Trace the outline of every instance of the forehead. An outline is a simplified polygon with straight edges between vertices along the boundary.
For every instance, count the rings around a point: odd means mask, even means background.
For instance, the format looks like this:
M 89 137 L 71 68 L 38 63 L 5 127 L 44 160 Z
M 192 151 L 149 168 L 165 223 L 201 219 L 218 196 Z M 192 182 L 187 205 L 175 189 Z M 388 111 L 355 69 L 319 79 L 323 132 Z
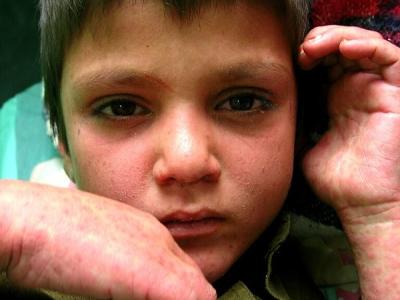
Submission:
M 127 34 L 131 36 L 131 41 L 139 39 L 149 32 L 153 34 L 169 34 L 169 38 L 174 38 L 173 33 L 178 32 L 181 38 L 184 33 L 194 37 L 194 29 L 208 33 L 216 32 L 225 33 L 243 27 L 243 31 L 251 32 L 253 34 L 247 37 L 249 41 L 256 32 L 261 34 L 265 33 L 265 19 L 274 18 L 274 23 L 269 32 L 280 34 L 287 38 L 289 36 L 283 11 L 284 7 L 281 1 L 269 0 L 251 0 L 245 1 L 241 0 L 173 1 L 149 0 L 138 1 L 130 0 L 121 0 L 119 1 L 102 1 L 103 5 L 89 7 L 83 31 L 86 36 L 90 34 L 93 39 L 99 38 L 96 42 L 104 41 L 104 37 L 113 37 Z M 180 5 L 172 3 L 182 3 Z
M 250 73 L 248 66 L 254 66 L 255 74 L 265 66 L 276 73 L 285 73 L 289 77 L 292 72 L 290 47 L 285 26 L 278 15 L 268 5 L 244 1 L 229 5 L 204 6 L 190 19 L 179 18 L 165 8 L 161 1 L 123 1 L 99 11 L 93 10 L 89 16 L 81 34 L 75 38 L 66 55 L 65 73 L 78 85 L 86 75 L 105 74 L 107 70 L 121 70 L 133 73 L 138 70 L 144 73 L 157 73 L 162 76 L 172 78 L 175 73 L 195 73 L 203 75 L 209 73 L 232 75 L 229 69 L 239 69 L 243 65 L 244 76 Z

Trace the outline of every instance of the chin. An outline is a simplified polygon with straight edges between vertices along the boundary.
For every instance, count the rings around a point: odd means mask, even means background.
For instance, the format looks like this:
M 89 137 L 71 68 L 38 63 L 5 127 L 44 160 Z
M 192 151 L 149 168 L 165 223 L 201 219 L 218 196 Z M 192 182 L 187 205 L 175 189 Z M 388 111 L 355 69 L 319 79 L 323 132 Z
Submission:
M 220 254 L 218 250 L 208 249 L 203 249 L 203 251 L 193 251 L 193 249 L 188 249 L 182 248 L 197 264 L 201 270 L 207 280 L 211 283 L 213 283 L 219 279 L 224 276 L 225 273 L 229 271 L 230 268 L 234 263 L 236 259 L 232 254 L 232 251 L 228 256 L 226 252 Z
M 225 267 L 221 266 L 213 265 L 209 265 L 205 266 L 199 266 L 208 282 L 213 283 L 214 283 L 222 277 L 223 277 L 225 273 L 229 270 L 230 266 L 230 265 Z

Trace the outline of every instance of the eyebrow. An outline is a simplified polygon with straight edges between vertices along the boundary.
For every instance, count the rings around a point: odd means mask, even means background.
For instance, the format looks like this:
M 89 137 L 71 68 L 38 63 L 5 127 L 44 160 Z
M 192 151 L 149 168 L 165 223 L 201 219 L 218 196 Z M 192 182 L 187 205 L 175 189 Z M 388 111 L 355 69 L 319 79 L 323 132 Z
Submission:
M 217 77 L 225 81 L 232 82 L 249 79 L 258 79 L 266 76 L 265 75 L 283 78 L 290 78 L 292 75 L 292 71 L 282 64 L 281 63 L 260 61 L 249 61 L 243 62 L 237 64 L 229 65 L 220 69 L 217 73 Z
M 103 70 L 88 72 L 83 74 L 79 76 L 74 80 L 73 85 L 75 88 L 82 89 L 86 89 L 102 87 L 116 87 L 135 86 L 152 87 L 155 85 L 165 85 L 163 81 L 158 79 L 150 73 L 144 72 L 139 72 L 135 70 L 128 68 L 122 68 L 120 69 Z
M 73 86 L 79 90 L 94 89 L 101 87 L 126 87 L 130 86 L 154 88 L 156 86 L 163 87 L 169 89 L 169 86 L 161 79 L 156 76 L 151 72 L 142 72 L 128 67 L 124 68 L 107 70 L 107 69 L 91 71 L 82 74 L 73 81 Z M 208 75 L 213 79 L 222 82 L 235 82 L 243 80 L 259 79 L 268 75 L 268 77 L 289 78 L 293 74 L 287 67 L 280 63 L 259 61 L 246 61 L 238 63 L 229 64 L 210 71 Z

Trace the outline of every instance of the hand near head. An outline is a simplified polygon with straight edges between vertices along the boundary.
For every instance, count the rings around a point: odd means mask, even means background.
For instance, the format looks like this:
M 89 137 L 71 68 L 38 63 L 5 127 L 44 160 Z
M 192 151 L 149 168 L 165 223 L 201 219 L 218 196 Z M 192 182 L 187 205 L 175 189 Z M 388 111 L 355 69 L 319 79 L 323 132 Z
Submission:
M 330 69 L 332 84 L 329 92 L 328 111 L 330 118 L 330 127 L 314 148 L 308 152 L 303 162 L 305 173 L 317 194 L 336 209 L 353 249 L 361 285 L 363 299 L 398 299 L 400 283 L 399 266 L 400 238 L 400 49 L 384 39 L 377 33 L 354 27 L 328 26 L 313 29 L 305 39 L 299 59 L 300 65 L 307 70 L 320 63 L 327 65 Z
M 152 216 L 121 203 L 79 191 L 69 191 L 25 183 L 11 182 L 0 182 L 0 201 L 2 244 L 0 248 L 0 266 L 2 271 L 7 271 L 7 276 L 17 284 L 32 288 L 44 288 L 62 292 L 105 299 L 215 299 L 215 292 L 191 258 L 184 253 L 174 241 L 167 229 Z
M 317 193 L 336 209 L 343 222 L 380 222 L 382 218 L 400 218 L 400 150 L 400 49 L 384 39 L 378 33 L 354 27 L 332 26 L 314 28 L 306 38 L 301 48 L 302 52 L 299 59 L 300 65 L 306 70 L 320 63 L 329 65 L 332 84 L 328 101 L 328 110 L 330 117 L 330 128 L 305 158 L 303 166 L 306 174 Z

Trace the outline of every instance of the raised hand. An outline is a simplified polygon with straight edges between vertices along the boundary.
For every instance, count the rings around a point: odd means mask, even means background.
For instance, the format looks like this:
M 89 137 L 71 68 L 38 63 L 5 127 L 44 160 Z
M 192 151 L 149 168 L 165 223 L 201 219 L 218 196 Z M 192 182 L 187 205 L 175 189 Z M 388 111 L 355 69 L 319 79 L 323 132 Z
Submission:
M 215 299 L 215 291 L 203 276 L 196 264 L 177 245 L 166 228 L 154 217 L 124 204 L 80 191 L 65 190 L 19 182 L 0 181 L 0 231 L 2 235 L 2 243 L 0 247 L 0 263 L 1 271 L 6 271 L 9 278 L 17 284 L 32 288 L 44 288 L 62 292 L 105 299 Z
M 317 194 L 336 209 L 353 249 L 360 279 L 363 299 L 397 299 L 400 292 L 400 132 L 400 48 L 383 39 L 378 33 L 354 27 L 328 26 L 313 29 L 306 38 L 301 48 L 299 63 L 305 69 L 309 69 L 318 64 L 324 64 L 329 68 L 332 85 L 329 92 L 328 111 L 330 118 L 330 127 L 317 144 L 306 156 L 303 163 L 305 173 Z
M 340 216 L 351 222 L 358 220 L 352 217 L 369 217 L 365 221 L 375 221 L 385 210 L 398 207 L 400 199 L 400 49 L 382 38 L 378 33 L 354 27 L 327 26 L 314 28 L 305 39 L 299 61 L 302 67 L 308 70 L 320 62 L 329 65 L 332 84 L 328 99 L 330 120 L 330 128 L 315 147 L 309 152 L 304 161 L 304 171 L 318 194 L 336 208 Z M 356 211 L 361 214 L 352 215 Z

